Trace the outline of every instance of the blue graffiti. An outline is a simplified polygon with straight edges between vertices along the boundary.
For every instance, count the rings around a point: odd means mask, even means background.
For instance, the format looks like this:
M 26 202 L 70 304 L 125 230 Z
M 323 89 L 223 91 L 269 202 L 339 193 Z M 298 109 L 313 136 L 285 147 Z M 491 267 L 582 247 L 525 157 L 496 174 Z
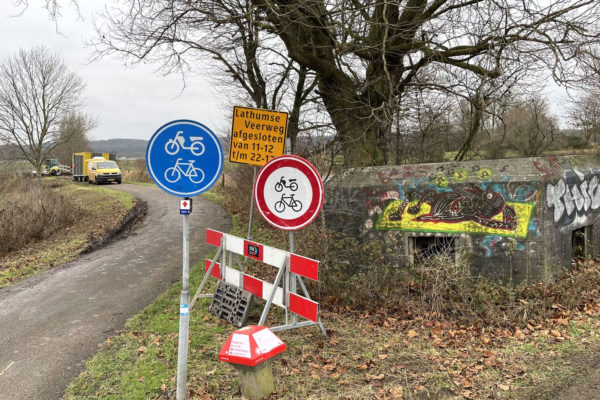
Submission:
M 537 237 L 540 237 L 541 235 L 540 229 L 541 225 L 541 223 L 539 219 L 532 219 L 530 222 L 528 229 L 530 232 L 534 232 Z
M 483 238 L 479 246 L 483 248 L 486 253 L 485 255 L 488 259 L 494 255 L 497 245 L 506 243 L 515 246 L 515 249 L 521 251 L 525 250 L 526 246 L 511 238 L 507 238 L 495 235 L 491 235 Z

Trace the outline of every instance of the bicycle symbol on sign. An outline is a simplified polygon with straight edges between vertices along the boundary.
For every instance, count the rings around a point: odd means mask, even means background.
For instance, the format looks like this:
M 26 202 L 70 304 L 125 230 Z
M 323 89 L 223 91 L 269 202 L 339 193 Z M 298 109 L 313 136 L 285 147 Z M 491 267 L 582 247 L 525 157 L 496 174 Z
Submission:
M 275 184 L 275 191 L 280 192 L 285 188 L 289 188 L 292 191 L 296 191 L 298 188 L 298 184 L 296 183 L 296 179 L 289 179 L 289 184 L 286 184 L 286 181 L 283 176 L 282 176 L 279 181 Z
M 287 206 L 291 207 L 293 211 L 298 212 L 302 209 L 302 204 L 300 200 L 294 199 L 294 194 L 288 195 L 290 196 L 285 196 L 285 194 L 282 194 L 281 199 L 274 204 L 275 210 L 280 213 L 284 211 Z
M 174 183 L 180 180 L 182 175 L 188 178 L 191 182 L 195 183 L 199 183 L 203 181 L 205 176 L 203 170 L 193 165 L 195 160 L 191 160 L 188 162 L 182 162 L 182 158 L 178 158 L 174 166 L 166 169 L 165 174 L 165 178 L 169 183 Z M 183 170 L 182 166 L 187 166 L 187 169 Z
M 185 146 L 185 139 L 182 135 L 184 131 L 178 131 L 175 137 L 171 139 L 169 139 L 165 145 L 165 151 L 170 155 L 174 155 L 178 153 L 180 149 L 189 150 L 196 156 L 199 156 L 203 154 L 205 150 L 204 144 L 202 143 L 203 137 L 190 137 L 191 143 L 189 146 Z

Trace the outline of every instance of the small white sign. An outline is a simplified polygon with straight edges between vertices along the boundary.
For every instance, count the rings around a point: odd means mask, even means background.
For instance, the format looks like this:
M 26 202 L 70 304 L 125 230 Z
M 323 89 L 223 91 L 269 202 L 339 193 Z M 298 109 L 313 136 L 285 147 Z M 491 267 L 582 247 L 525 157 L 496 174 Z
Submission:
M 184 199 L 180 201 L 180 214 L 185 215 L 187 215 L 191 213 L 191 199 Z
M 283 344 L 283 343 L 273 332 L 268 329 L 264 329 L 260 331 L 253 334 L 253 337 L 256 343 L 260 354 L 264 354 Z
M 249 335 L 243 335 L 237 334 L 233 333 L 232 338 L 229 349 L 229 355 L 247 358 L 251 358 L 251 352 L 250 348 Z

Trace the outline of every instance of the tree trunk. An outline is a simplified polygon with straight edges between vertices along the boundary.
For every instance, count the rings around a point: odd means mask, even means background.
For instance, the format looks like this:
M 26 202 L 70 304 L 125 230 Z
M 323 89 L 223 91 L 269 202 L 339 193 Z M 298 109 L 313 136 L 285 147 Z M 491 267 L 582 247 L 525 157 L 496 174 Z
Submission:
M 352 167 L 357 167 L 381 165 L 385 164 L 385 150 L 382 146 L 389 124 L 381 111 L 379 111 L 353 93 L 353 87 L 343 88 L 326 78 L 318 77 L 320 93 L 333 123 L 337 131 L 337 135 L 342 145 L 344 157 L 344 165 Z

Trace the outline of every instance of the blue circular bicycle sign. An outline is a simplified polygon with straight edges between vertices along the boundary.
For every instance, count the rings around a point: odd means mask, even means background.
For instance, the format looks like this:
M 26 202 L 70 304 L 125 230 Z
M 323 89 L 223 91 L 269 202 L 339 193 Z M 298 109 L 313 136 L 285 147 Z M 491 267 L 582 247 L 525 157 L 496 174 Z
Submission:
M 168 123 L 159 128 L 153 135 L 148 144 L 146 151 L 146 162 L 148 171 L 151 177 L 160 188 L 171 194 L 182 197 L 191 197 L 202 193 L 210 188 L 218 179 L 223 169 L 223 154 L 221 145 L 219 140 L 213 132 L 203 124 L 189 120 L 177 120 Z

